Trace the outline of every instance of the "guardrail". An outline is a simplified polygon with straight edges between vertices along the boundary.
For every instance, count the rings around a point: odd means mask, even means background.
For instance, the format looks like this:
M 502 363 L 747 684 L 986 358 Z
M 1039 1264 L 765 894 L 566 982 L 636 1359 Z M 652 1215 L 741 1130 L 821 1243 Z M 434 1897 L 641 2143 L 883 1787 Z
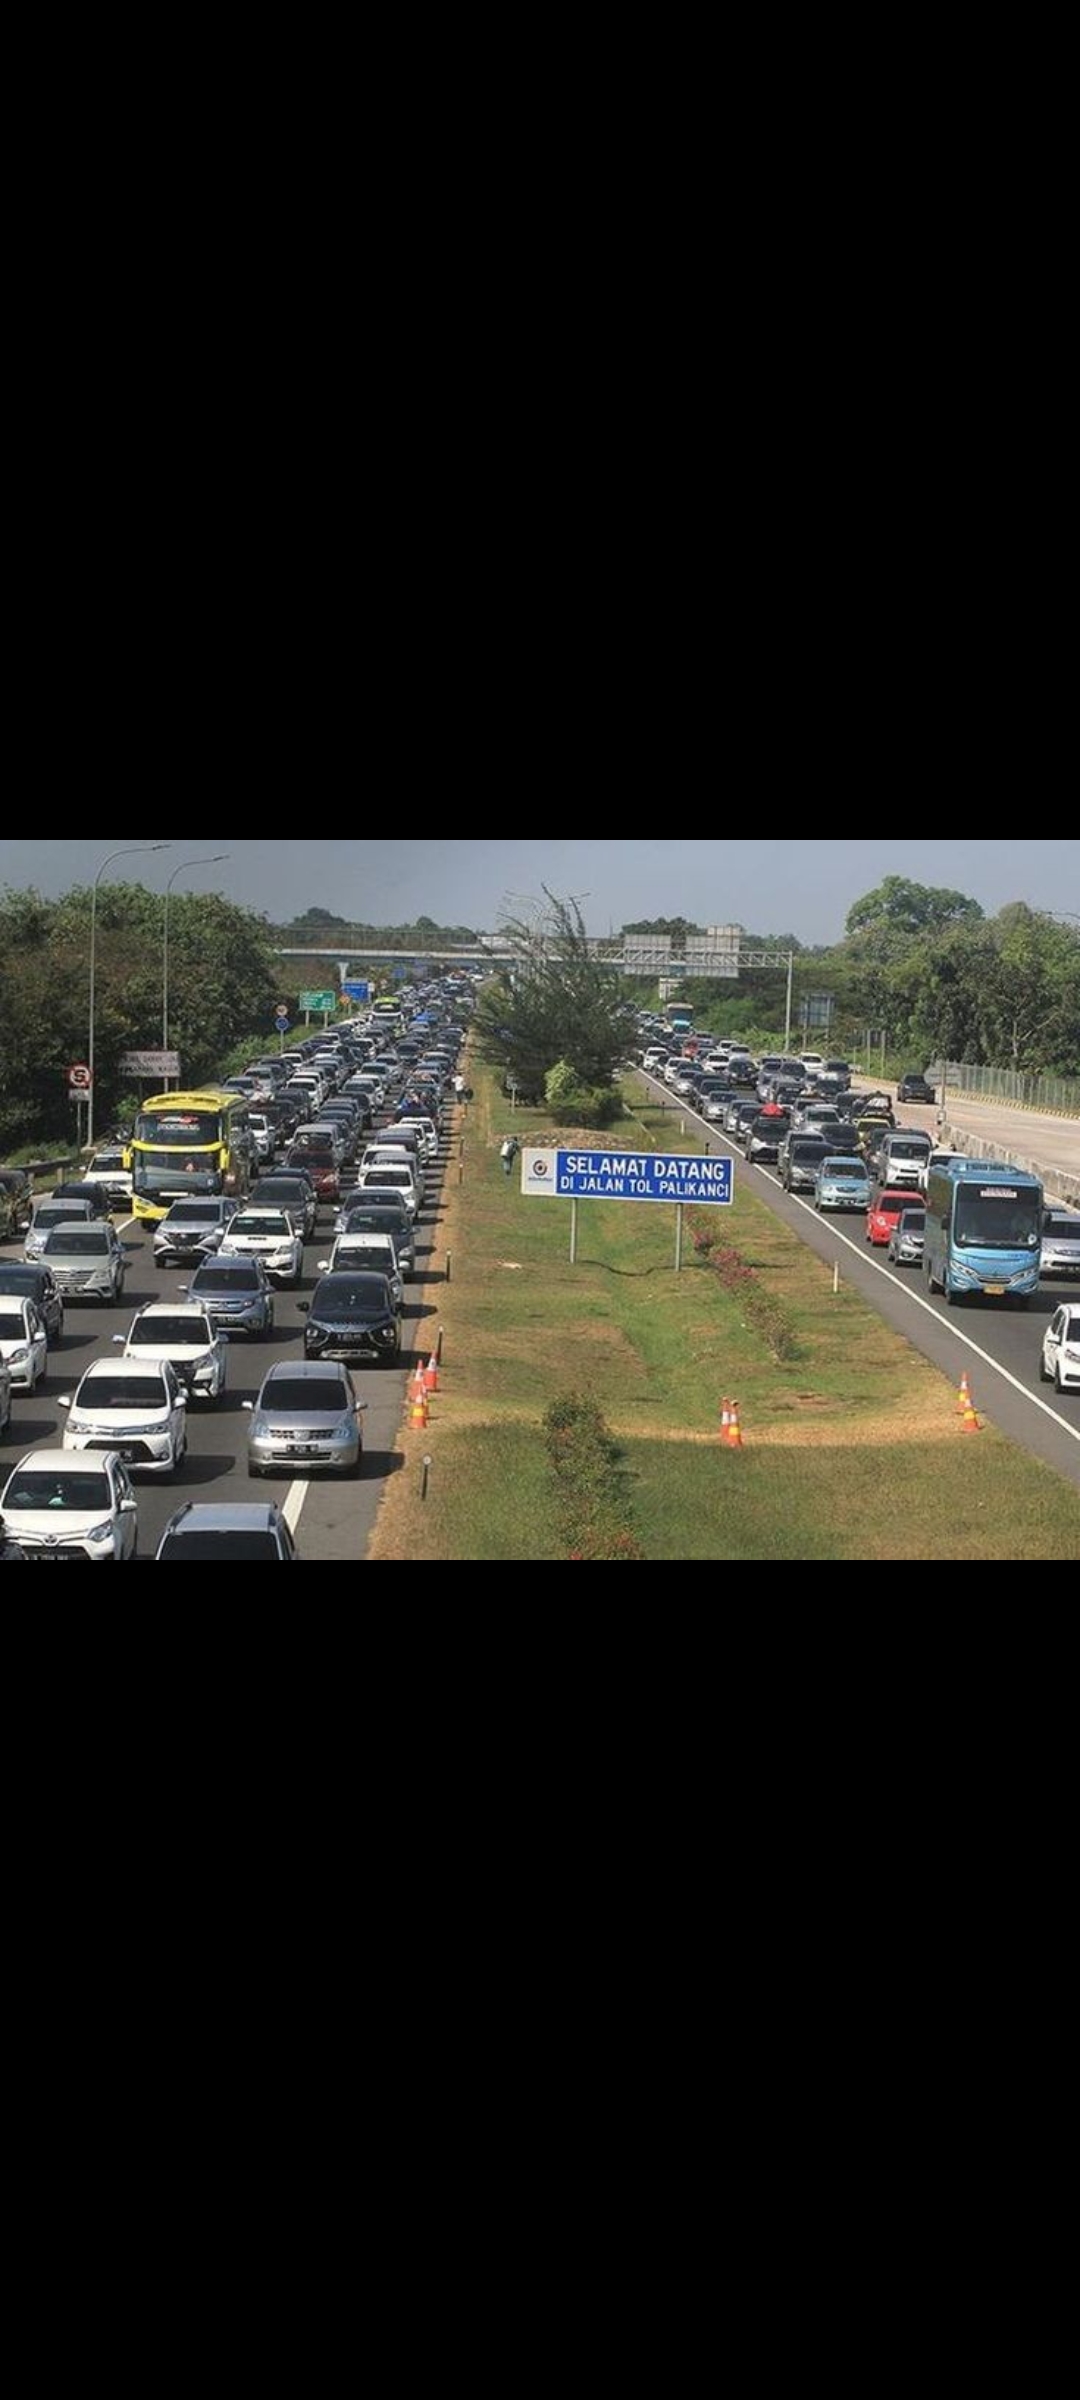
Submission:
M 940 1085 L 943 1079 L 950 1091 L 957 1095 L 996 1100 L 1002 1104 L 1048 1114 L 1080 1117 L 1080 1080 L 1074 1078 L 1035 1076 L 997 1067 L 951 1062 L 943 1068 L 939 1061 L 930 1078 Z

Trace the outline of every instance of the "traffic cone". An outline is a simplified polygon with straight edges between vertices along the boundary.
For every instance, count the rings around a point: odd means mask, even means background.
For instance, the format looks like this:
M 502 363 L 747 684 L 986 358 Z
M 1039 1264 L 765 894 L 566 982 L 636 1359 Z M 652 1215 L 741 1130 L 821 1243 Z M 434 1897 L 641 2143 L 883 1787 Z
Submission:
M 967 1373 L 963 1372 L 958 1397 L 958 1412 L 961 1417 L 971 1408 L 971 1396 Z
M 969 1392 L 961 1422 L 961 1430 L 968 1433 L 981 1431 L 980 1421 L 975 1411 Z
M 739 1403 L 733 1399 L 730 1403 L 730 1413 L 728 1439 L 728 1447 L 741 1452 L 743 1445 L 739 1414 Z
M 436 1356 L 433 1352 L 429 1358 L 423 1377 L 425 1391 L 429 1394 L 437 1393 L 439 1386 L 439 1376 Z
M 426 1428 L 429 1422 L 429 1411 L 427 1394 L 421 1382 L 418 1387 L 414 1387 L 410 1411 L 410 1423 L 412 1427 L 420 1429 Z

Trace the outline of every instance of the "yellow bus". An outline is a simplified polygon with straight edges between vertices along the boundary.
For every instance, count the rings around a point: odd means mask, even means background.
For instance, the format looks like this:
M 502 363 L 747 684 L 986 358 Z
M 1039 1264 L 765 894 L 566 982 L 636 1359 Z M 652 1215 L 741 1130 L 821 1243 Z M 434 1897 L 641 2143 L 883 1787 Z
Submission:
M 147 1099 L 141 1104 L 124 1163 L 133 1176 L 133 1209 L 136 1219 L 153 1225 L 166 1216 L 174 1200 L 200 1194 L 244 1196 L 250 1184 L 253 1146 L 248 1131 L 249 1102 L 243 1094 L 211 1087 L 192 1093 L 170 1092 Z

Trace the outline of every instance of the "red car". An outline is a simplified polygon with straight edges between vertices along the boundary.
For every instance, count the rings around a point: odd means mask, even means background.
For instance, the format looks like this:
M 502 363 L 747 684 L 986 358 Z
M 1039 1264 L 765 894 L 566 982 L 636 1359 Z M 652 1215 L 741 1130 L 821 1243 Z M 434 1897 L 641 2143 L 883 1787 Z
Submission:
M 914 1204 L 912 1190 L 898 1187 L 885 1187 L 873 1199 L 867 1216 L 866 1237 L 868 1243 L 874 1246 L 887 1246 L 903 1212 Z
M 337 1202 L 340 1197 L 340 1180 L 338 1166 L 331 1147 L 309 1143 L 291 1147 L 285 1161 L 286 1169 L 301 1169 L 310 1175 L 318 1200 Z M 907 1200 L 910 1206 L 911 1197 L 910 1193 Z

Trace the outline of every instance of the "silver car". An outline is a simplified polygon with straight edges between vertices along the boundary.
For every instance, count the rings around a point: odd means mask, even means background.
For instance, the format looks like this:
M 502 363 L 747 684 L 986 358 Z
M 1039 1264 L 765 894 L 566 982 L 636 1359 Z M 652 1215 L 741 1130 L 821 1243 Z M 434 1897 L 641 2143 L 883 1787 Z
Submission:
M 887 1257 L 892 1263 L 900 1265 L 921 1266 L 925 1245 L 926 1211 L 922 1206 L 903 1210 L 889 1239 Z
M 1047 1208 L 1043 1214 L 1040 1273 L 1042 1277 L 1064 1278 L 1080 1277 L 1080 1215 L 1070 1214 L 1062 1210 Z
M 153 1251 L 155 1264 L 161 1265 L 190 1263 L 214 1255 L 220 1247 L 231 1219 L 237 1213 L 238 1203 L 233 1199 L 208 1196 L 173 1201 L 166 1217 L 154 1226 Z
M 45 1198 L 35 1203 L 33 1217 L 24 1237 L 23 1257 L 26 1262 L 39 1263 L 43 1257 L 48 1236 L 58 1227 L 73 1223 L 96 1223 L 90 1201 L 57 1201 Z
M 42 1255 L 65 1299 L 93 1299 L 116 1303 L 122 1299 L 126 1270 L 124 1250 L 110 1221 L 61 1223 L 47 1234 Z
M 833 1156 L 823 1161 L 817 1175 L 814 1204 L 819 1212 L 826 1209 L 865 1212 L 870 1206 L 872 1187 L 868 1173 L 862 1160 L 854 1156 Z
M 350 1373 L 344 1365 L 337 1363 L 281 1361 L 268 1372 L 256 1403 L 243 1404 L 253 1417 L 249 1434 L 248 1475 L 276 1474 L 291 1477 L 322 1467 L 344 1473 L 362 1473 L 363 1448 L 363 1404 L 358 1401 Z

